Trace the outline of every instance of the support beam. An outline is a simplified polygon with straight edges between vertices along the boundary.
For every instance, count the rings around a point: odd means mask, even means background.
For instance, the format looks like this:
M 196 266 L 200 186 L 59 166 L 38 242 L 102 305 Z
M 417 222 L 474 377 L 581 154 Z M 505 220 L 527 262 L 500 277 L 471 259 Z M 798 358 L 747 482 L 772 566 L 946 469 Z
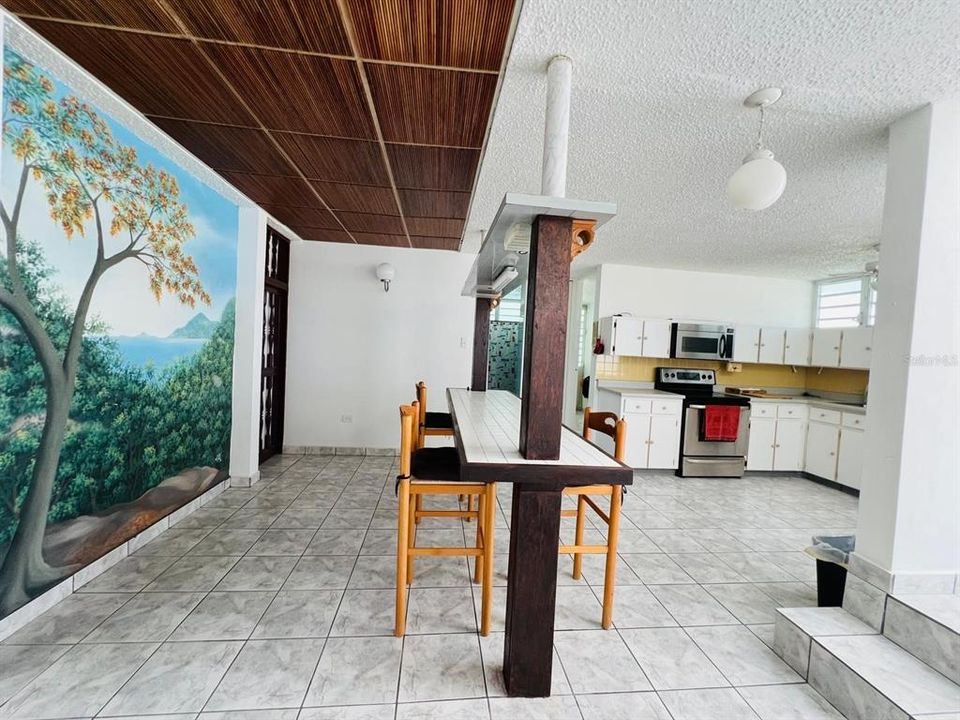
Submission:
M 504 646 L 504 680 L 509 696 L 545 697 L 550 695 L 552 671 L 556 587 L 562 490 L 558 488 L 545 489 L 541 486 L 516 484 L 513 489 Z
M 569 217 L 537 216 L 533 226 L 529 259 L 525 327 L 519 448 L 522 455 L 528 460 L 555 460 L 559 458 L 562 417 L 562 399 L 570 267 L 570 249 L 572 221 Z
M 558 55 L 551 59 L 547 69 L 547 98 L 542 170 L 541 194 L 546 196 L 565 197 L 565 192 L 568 149 L 569 123 L 572 73 L 572 61 L 569 57 Z
M 475 314 L 472 371 L 470 388 L 474 391 L 485 391 L 487 387 L 488 363 L 488 353 L 491 309 L 490 300 L 486 298 L 476 298 Z
M 954 593 L 960 566 L 960 484 L 957 477 L 960 460 L 960 424 L 957 417 L 960 400 L 960 292 L 957 281 L 960 264 L 960 100 L 930 104 L 894 122 L 890 128 L 881 246 L 877 317 L 871 372 L 856 551 L 849 566 L 852 573 L 887 592 Z

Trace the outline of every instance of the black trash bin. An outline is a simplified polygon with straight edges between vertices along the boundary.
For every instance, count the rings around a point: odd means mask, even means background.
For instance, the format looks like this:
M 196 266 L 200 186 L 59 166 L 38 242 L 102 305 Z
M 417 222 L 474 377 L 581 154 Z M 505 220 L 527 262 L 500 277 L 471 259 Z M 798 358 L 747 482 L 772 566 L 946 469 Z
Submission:
M 849 555 L 855 548 L 855 536 L 816 536 L 812 538 L 813 545 L 806 551 L 816 559 L 817 573 L 817 591 L 819 607 L 837 607 L 842 606 L 847 572 L 847 566 Z

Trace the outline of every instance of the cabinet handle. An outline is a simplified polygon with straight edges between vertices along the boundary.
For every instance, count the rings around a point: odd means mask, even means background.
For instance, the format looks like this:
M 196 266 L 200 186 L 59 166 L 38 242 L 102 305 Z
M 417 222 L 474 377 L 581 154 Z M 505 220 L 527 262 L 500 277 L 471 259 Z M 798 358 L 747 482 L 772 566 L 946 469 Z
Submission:
M 872 350 L 871 346 L 866 346 L 865 349 L 866 351 L 870 351 Z
M 834 346 L 833 348 L 834 350 L 838 350 L 840 349 L 839 346 Z
M 829 454 L 830 456 L 834 456 L 836 453 L 832 451 Z
M 648 339 L 648 336 L 642 336 L 642 340 L 644 340 Z
M 775 447 L 778 448 L 782 446 L 780 444 L 776 444 Z

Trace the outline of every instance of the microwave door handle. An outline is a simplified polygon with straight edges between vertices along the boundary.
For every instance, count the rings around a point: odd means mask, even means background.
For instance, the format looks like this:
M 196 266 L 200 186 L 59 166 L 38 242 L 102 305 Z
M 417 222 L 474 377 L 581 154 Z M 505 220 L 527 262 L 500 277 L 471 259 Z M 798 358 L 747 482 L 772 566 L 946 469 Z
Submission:
M 726 347 L 726 342 L 727 334 L 721 334 L 719 339 L 718 346 L 718 356 L 722 359 L 726 357 L 725 353 Z

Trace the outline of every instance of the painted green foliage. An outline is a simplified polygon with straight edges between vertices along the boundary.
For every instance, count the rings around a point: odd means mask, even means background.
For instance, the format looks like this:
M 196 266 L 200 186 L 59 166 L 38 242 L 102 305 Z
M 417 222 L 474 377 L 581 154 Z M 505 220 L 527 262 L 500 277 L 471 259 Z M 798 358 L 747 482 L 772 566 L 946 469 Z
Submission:
M 128 366 L 112 341 L 88 337 L 97 328 L 89 308 L 100 279 L 121 263 L 141 263 L 147 268 L 148 290 L 158 300 L 166 293 L 188 307 L 211 303 L 193 259 L 182 247 L 196 235 L 174 175 L 139 160 L 135 149 L 116 141 L 107 122 L 91 106 L 72 95 L 56 96 L 53 82 L 35 66 L 12 51 L 4 51 L 3 141 L 19 165 L 3 169 L 18 176 L 15 197 L 3 196 L 0 212 L 4 233 L 0 293 L 0 471 L 0 618 L 78 568 L 57 566 L 44 558 L 43 541 L 46 525 L 134 499 L 170 475 L 203 461 L 223 468 L 229 450 L 230 394 L 234 317 L 231 303 L 209 343 L 196 355 L 161 373 Z M 24 194 L 30 186 L 41 189 L 52 218 L 71 241 L 93 243 L 97 253 L 76 302 L 68 302 L 53 282 L 54 272 L 36 241 L 19 234 Z

